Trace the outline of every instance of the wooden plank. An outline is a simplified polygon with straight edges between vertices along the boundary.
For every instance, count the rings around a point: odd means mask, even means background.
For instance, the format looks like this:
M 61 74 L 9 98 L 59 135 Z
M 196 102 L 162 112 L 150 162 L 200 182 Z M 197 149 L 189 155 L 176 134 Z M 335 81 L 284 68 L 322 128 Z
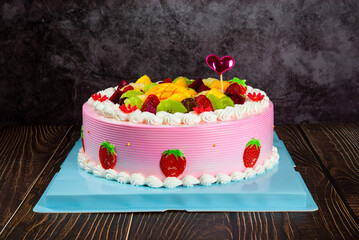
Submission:
M 345 203 L 349 205 L 356 217 L 359 217 L 359 137 L 359 123 L 331 123 L 329 124 L 303 125 L 301 126 L 311 144 L 312 145 L 317 156 L 322 163 L 324 170 L 330 175 L 330 179 L 337 191 L 343 199 Z
M 76 128 L 71 130 L 64 140 L 56 153 L 49 163 L 21 206 L 6 227 L 0 236 L 0 238 L 17 239 L 72 239 L 107 239 L 109 238 L 122 239 L 126 238 L 131 221 L 132 214 L 107 214 L 103 213 L 95 214 L 46 214 L 36 213 L 31 211 L 50 182 L 56 172 L 58 172 L 62 163 L 80 136 L 80 128 Z
M 276 127 L 276 131 L 285 144 L 294 161 L 297 165 L 296 169 L 300 172 L 319 207 L 319 211 L 314 212 L 268 213 L 245 212 L 231 213 L 226 212 L 220 213 L 198 213 L 176 212 L 171 211 L 163 213 L 146 213 L 134 214 L 132 225 L 130 230 L 129 239 L 233 239 L 295 239 L 299 238 L 310 239 L 326 239 L 330 238 L 339 239 L 345 238 L 352 239 L 359 235 L 357 223 L 349 213 L 347 208 L 333 187 L 323 173 L 321 167 L 315 158 L 309 147 L 306 143 L 297 127 L 292 126 L 280 126 Z
M 4 127 L 0 129 L 0 193 L 0 232 L 24 199 L 49 159 L 54 152 L 61 141 L 66 134 L 70 127 L 68 126 L 18 126 L 14 127 Z

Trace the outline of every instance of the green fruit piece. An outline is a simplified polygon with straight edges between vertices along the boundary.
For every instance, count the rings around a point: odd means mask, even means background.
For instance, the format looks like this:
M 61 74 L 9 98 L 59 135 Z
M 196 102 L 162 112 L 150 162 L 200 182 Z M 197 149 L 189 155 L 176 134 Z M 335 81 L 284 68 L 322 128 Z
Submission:
M 178 112 L 182 113 L 186 113 L 187 111 L 187 110 L 183 104 L 177 101 L 169 99 L 168 99 L 161 102 L 160 103 L 157 107 L 157 112 L 164 111 L 172 114 Z
M 137 109 L 141 110 L 143 102 L 142 104 L 142 102 L 140 98 L 136 96 L 134 96 L 127 98 L 124 102 L 124 103 L 127 108 L 130 103 L 131 107 L 136 106 L 137 108 Z
M 145 93 L 153 87 L 157 85 L 157 83 L 149 83 L 151 84 L 147 84 L 145 85 L 143 90 Z
M 184 78 L 186 82 L 188 87 L 192 82 L 193 84 L 194 80 L 191 80 L 185 77 Z
M 220 99 L 220 100 L 222 103 L 225 109 L 228 105 L 229 106 L 234 107 L 234 103 L 232 99 L 229 97 L 227 96 Z
M 211 94 L 210 93 L 207 97 L 211 102 L 214 110 L 220 109 L 224 109 L 224 106 L 222 102 L 218 98 Z
M 139 95 L 143 95 L 143 92 L 135 90 L 130 90 L 128 91 L 123 94 L 122 94 L 121 98 L 127 97 L 128 98 Z

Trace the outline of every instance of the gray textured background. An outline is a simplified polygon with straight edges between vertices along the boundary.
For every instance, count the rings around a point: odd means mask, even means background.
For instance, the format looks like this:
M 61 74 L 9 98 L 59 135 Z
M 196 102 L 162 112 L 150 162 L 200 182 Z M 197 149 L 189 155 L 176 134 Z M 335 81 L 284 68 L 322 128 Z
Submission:
M 282 0 L 252 1 L 177 1 L 114 1 L 69 1 L 52 0 L 42 1 L 1 1 L 0 10 L 0 125 L 31 123 L 81 123 L 81 106 L 93 92 L 115 85 L 123 78 L 133 82 L 145 73 L 154 81 L 162 80 L 167 77 L 174 78 L 181 75 L 191 78 L 217 76 L 206 64 L 204 59 L 208 54 L 231 55 L 236 59 L 235 68 L 225 73 L 224 78 L 238 77 L 247 79 L 248 84 L 266 91 L 275 105 L 275 119 L 276 123 L 343 121 L 358 121 L 359 95 L 359 1 L 339 1 L 335 0 L 321 1 Z

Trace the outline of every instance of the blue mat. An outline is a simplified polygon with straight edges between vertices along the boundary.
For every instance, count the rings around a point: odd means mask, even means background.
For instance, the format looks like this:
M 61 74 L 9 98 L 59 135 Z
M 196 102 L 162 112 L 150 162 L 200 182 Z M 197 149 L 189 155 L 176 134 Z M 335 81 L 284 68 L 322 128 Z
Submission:
M 61 170 L 55 175 L 33 210 L 37 212 L 48 213 L 69 212 L 73 213 L 88 212 L 162 212 L 168 210 L 202 211 L 210 212 L 215 211 L 314 211 L 318 209 L 300 174 L 294 170 L 295 165 L 283 143 L 275 133 L 274 144 L 278 149 L 280 157 L 278 166 L 252 180 L 244 180 L 240 182 L 232 182 L 226 185 L 214 184 L 210 186 L 178 187 L 174 189 L 155 189 L 147 187 L 122 184 L 94 176 L 79 168 L 77 164 L 77 155 L 81 145 L 81 140 L 77 141 L 75 145 L 61 166 Z

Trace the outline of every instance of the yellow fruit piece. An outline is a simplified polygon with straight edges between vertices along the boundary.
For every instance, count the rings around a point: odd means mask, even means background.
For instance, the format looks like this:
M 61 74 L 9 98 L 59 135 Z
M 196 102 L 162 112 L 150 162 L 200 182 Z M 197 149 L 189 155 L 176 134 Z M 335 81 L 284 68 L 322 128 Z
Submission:
M 216 98 L 220 99 L 224 97 L 226 97 L 226 96 L 221 90 L 214 88 L 210 90 L 206 93 L 206 97 L 207 96 L 210 94 L 214 95 Z
M 164 84 L 159 84 L 156 86 L 152 88 L 145 93 L 147 95 L 155 94 L 159 99 L 161 101 L 168 99 L 176 100 L 177 101 L 181 101 L 186 98 L 188 98 L 192 96 L 191 92 L 184 87 L 171 83 L 162 83 Z
M 146 98 L 147 100 L 148 95 L 142 94 L 144 95 L 138 95 L 136 96 L 140 98 L 142 102 L 145 102 Z
M 146 84 L 142 83 L 139 83 L 135 82 L 137 83 L 132 83 L 128 84 L 131 85 L 135 90 L 138 89 L 142 91 L 144 89 L 144 85 Z
M 139 78 L 136 82 L 137 83 L 149 84 L 153 82 L 151 80 L 147 75 L 143 75 L 143 76 Z
M 178 79 L 173 83 L 179 86 L 186 87 L 187 87 L 187 84 L 184 78 L 182 77 Z
M 220 81 L 218 79 L 212 78 L 206 78 L 208 79 L 204 79 L 203 82 L 205 85 L 211 88 L 211 86 L 214 80 L 215 82 L 215 80 Z
M 221 81 L 218 80 L 214 80 L 212 83 L 210 88 L 212 89 L 215 88 L 221 90 L 222 90 L 221 85 Z M 225 92 L 227 88 L 228 88 L 231 83 L 230 83 L 227 81 L 223 81 L 223 92 Z
M 193 89 L 191 88 L 187 90 L 191 93 L 192 97 L 196 96 L 197 94 L 197 92 Z
M 200 92 L 195 96 L 206 95 L 208 92 L 208 90 Z

